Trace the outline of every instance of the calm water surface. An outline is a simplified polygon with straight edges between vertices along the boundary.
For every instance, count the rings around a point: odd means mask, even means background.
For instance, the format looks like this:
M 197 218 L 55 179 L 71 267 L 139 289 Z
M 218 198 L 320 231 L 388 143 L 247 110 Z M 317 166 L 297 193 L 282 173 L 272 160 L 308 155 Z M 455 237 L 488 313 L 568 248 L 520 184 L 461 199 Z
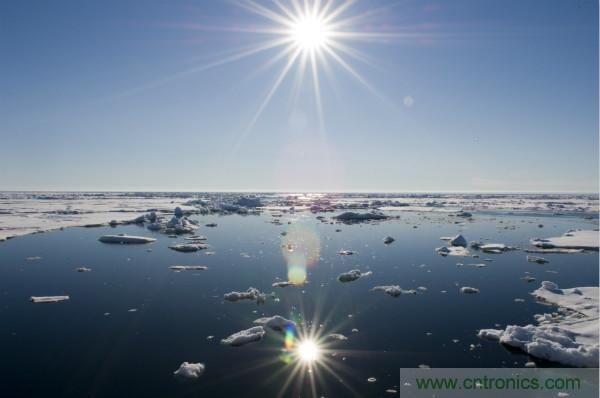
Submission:
M 597 222 L 573 217 L 476 214 L 473 221 L 458 225 L 450 215 L 395 212 L 401 218 L 377 224 L 334 225 L 320 222 L 311 214 L 283 215 L 281 225 L 273 225 L 270 213 L 259 216 L 199 216 L 202 225 L 216 221 L 218 228 L 202 227 L 197 233 L 207 235 L 213 254 L 173 252 L 168 245 L 183 242 L 133 225 L 114 228 L 74 228 L 17 238 L 0 243 L 0 395 L 10 397 L 228 397 L 312 396 L 310 379 L 314 378 L 316 396 L 392 396 L 384 391 L 397 386 L 399 368 L 426 364 L 433 367 L 522 367 L 529 357 L 506 349 L 496 342 L 479 340 L 476 331 L 498 325 L 532 323 L 534 314 L 550 310 L 528 296 L 545 279 L 565 287 L 596 285 L 598 278 L 598 253 L 544 255 L 551 262 L 545 266 L 527 262 L 522 249 L 498 255 L 481 253 L 481 259 L 437 256 L 434 249 L 445 244 L 438 238 L 461 233 L 469 240 L 484 240 L 527 248 L 530 237 L 557 236 L 572 228 L 597 228 Z M 312 372 L 291 373 L 295 366 L 281 359 L 282 338 L 271 332 L 263 341 L 236 348 L 219 345 L 220 339 L 252 325 L 254 318 L 276 315 L 307 321 L 312 331 L 322 335 L 334 332 L 348 336 L 349 340 L 328 346 L 327 367 L 315 364 Z M 305 242 L 309 283 L 301 287 L 271 288 L 276 279 L 287 280 L 288 264 L 299 260 L 281 248 L 283 230 Z M 277 295 L 261 307 L 252 302 L 223 302 L 223 293 L 245 290 L 251 286 Z M 125 233 L 156 237 L 158 241 L 149 245 L 110 245 L 99 243 L 98 236 L 109 233 Z M 183 361 L 206 363 L 206 374 L 194 382 L 181 382 L 171 375 Z M 406 288 L 427 287 L 427 293 L 394 298 L 368 290 L 374 286 L 392 284 Z M 336 281 L 337 274 L 355 268 L 373 272 L 372 276 L 345 285 Z M 71 295 L 70 301 L 52 304 L 30 304 L 29 295 Z M 169 265 L 208 265 L 207 271 L 171 272 Z M 481 289 L 477 295 L 460 295 L 459 286 L 472 286 Z M 492 259 L 484 269 L 456 264 L 481 263 L 483 259 Z M 341 248 L 357 251 L 352 257 L 336 254 Z M 93 269 L 90 273 L 78 273 L 73 270 L 82 265 Z M 531 284 L 520 279 L 528 272 L 537 279 Z M 397 240 L 389 246 L 381 241 L 389 234 Z M 26 261 L 31 256 L 42 257 L 38 261 Z M 376 377 L 376 383 L 366 382 L 369 377 Z M 470 344 L 482 345 L 470 351 Z

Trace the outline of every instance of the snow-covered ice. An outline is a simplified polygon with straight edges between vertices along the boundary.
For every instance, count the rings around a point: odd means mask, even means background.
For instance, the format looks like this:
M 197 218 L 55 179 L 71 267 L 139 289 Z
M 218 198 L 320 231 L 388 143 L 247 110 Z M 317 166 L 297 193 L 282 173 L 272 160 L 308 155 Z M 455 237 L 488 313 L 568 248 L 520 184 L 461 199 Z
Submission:
M 68 300 L 70 299 L 70 296 L 62 295 L 64 296 L 32 296 L 30 297 L 30 301 L 34 303 L 51 303 Z
M 562 236 L 543 239 L 532 239 L 531 244 L 538 247 L 547 249 L 551 248 L 576 249 L 597 250 L 599 249 L 599 244 L 600 240 L 599 235 L 599 231 L 595 230 L 570 230 Z
M 295 327 L 296 326 L 295 322 L 278 315 L 270 317 L 266 317 L 260 318 L 255 320 L 254 323 L 271 329 L 277 331 L 285 331 L 286 327 L 291 326 Z
M 224 294 L 224 299 L 228 301 L 232 301 L 233 302 L 241 300 L 255 300 L 259 304 L 266 302 L 266 294 L 262 293 L 257 289 L 253 287 L 249 287 L 245 292 L 234 291 Z
M 234 346 L 235 347 L 258 341 L 262 339 L 266 333 L 263 326 L 256 326 L 245 330 L 240 331 L 231 335 L 226 338 L 221 340 L 221 344 L 226 345 Z
M 566 309 L 566 311 L 549 314 L 540 314 L 535 316 L 538 325 L 531 324 L 524 326 L 509 325 L 504 329 L 481 329 L 478 334 L 480 337 L 493 339 L 510 346 L 518 348 L 535 357 L 569 366 L 586 367 L 599 367 L 599 324 L 598 287 L 579 287 L 568 289 L 561 289 L 553 282 L 543 281 L 541 287 L 531 293 L 537 300 Z
M 116 235 L 104 235 L 97 239 L 101 242 L 106 243 L 131 244 L 141 244 L 155 242 L 156 239 L 148 237 L 128 235 L 124 234 L 120 234 Z
M 205 365 L 201 363 L 193 363 L 183 362 L 177 370 L 173 372 L 174 375 L 185 379 L 196 379 L 200 377 L 204 373 L 205 369 Z
M 384 285 L 382 286 L 376 286 L 371 289 L 371 291 L 381 291 L 393 297 L 397 297 L 403 294 L 416 294 L 416 290 L 411 289 L 409 290 L 405 290 L 401 288 L 397 285 Z
M 362 272 L 358 269 L 354 269 L 347 272 L 339 274 L 337 278 L 339 282 L 345 283 L 347 282 L 351 282 L 359 279 L 363 277 L 371 276 L 372 274 L 371 270 L 367 272 Z

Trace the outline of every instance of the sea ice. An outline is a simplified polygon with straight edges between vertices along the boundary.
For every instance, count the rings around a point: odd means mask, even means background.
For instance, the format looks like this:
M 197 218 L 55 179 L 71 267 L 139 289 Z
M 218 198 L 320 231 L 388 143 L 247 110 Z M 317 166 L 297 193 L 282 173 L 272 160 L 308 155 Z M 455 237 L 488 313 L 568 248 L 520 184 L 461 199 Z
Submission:
M 354 281 L 363 277 L 371 276 L 372 272 L 371 271 L 365 272 L 364 273 L 359 270 L 355 269 L 338 275 L 338 281 L 343 283 L 350 282 Z
M 175 266 L 170 266 L 169 269 L 170 269 L 177 272 L 191 270 L 205 270 L 209 268 L 207 266 L 197 265 L 173 265 Z
M 470 256 L 470 254 L 469 250 L 464 247 L 460 246 L 452 246 L 448 247 L 444 246 L 435 249 L 438 255 L 445 256 L 461 256 L 466 257 Z
M 465 286 L 460 288 L 460 292 L 464 294 L 472 294 L 479 293 L 479 289 L 472 287 Z
M 205 369 L 205 365 L 201 363 L 193 363 L 183 362 L 177 370 L 172 373 L 176 376 L 187 379 L 196 379 L 200 377 L 204 373 Z
M 68 300 L 71 298 L 68 296 L 30 296 L 30 301 L 34 303 L 50 303 Z
M 384 238 L 384 244 L 388 245 L 394 242 L 396 240 L 392 237 L 390 236 L 386 236 L 388 237 Z
M 266 300 L 266 294 L 262 293 L 257 289 L 253 287 L 249 287 L 246 292 L 240 292 L 234 291 L 224 294 L 224 299 L 228 301 L 232 301 L 233 302 L 241 300 L 256 300 L 257 303 L 260 304 L 264 303 Z
M 401 288 L 397 285 L 388 285 L 386 286 L 376 286 L 371 289 L 371 291 L 381 291 L 393 297 L 397 297 L 403 294 L 416 294 L 416 291 L 412 289 L 408 290 L 405 290 Z
M 262 326 L 257 326 L 244 330 L 243 330 L 233 334 L 226 338 L 221 340 L 221 344 L 226 345 L 234 346 L 235 347 L 258 341 L 260 341 L 264 336 L 266 332 Z
M 549 261 L 541 257 L 535 256 L 529 256 L 529 255 L 526 257 L 528 262 L 532 262 L 536 263 L 541 264 L 549 263 Z
M 454 237 L 449 241 L 450 245 L 455 246 L 467 247 L 467 240 L 463 237 L 465 236 L 458 234 L 460 235 L 458 235 Z
M 122 234 L 116 235 L 104 235 L 99 238 L 99 241 L 105 243 L 133 244 L 139 244 L 155 242 L 157 239 L 147 237 L 137 236 Z
M 289 326 L 296 326 L 295 322 L 278 315 L 270 317 L 266 317 L 260 318 L 255 320 L 254 323 L 271 329 L 277 331 L 283 331 Z
M 570 230 L 562 236 L 543 239 L 532 239 L 531 244 L 538 247 L 547 249 L 550 248 L 576 249 L 595 250 L 599 250 L 599 232 L 592 230 Z
M 524 326 L 509 325 L 504 329 L 483 329 L 478 332 L 479 337 L 494 339 L 506 345 L 518 348 L 535 357 L 569 366 L 584 367 L 599 367 L 599 338 L 598 287 L 579 287 L 568 289 L 561 289 L 553 282 L 543 281 L 540 288 L 531 293 L 534 297 L 543 302 L 563 308 L 565 311 L 548 314 L 536 315 L 537 326 L 531 324 Z

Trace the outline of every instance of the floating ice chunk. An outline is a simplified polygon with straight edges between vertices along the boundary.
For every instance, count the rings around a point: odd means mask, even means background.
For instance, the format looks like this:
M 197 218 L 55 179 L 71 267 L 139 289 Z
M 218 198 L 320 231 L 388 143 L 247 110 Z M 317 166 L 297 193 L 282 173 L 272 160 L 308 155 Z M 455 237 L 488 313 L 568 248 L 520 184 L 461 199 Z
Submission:
M 503 344 L 518 348 L 535 357 L 569 366 L 584 367 L 599 367 L 599 348 L 598 287 L 580 287 L 569 289 L 561 289 L 553 282 L 543 281 L 541 287 L 531 293 L 538 300 L 564 308 L 562 312 L 550 314 L 536 315 L 537 325 L 516 326 L 511 324 L 504 329 L 483 329 L 479 331 L 478 336 L 497 340 Z
M 366 380 L 370 383 L 374 383 L 378 380 L 374 377 L 370 377 Z
M 289 281 L 278 281 L 280 282 L 276 282 L 272 283 L 272 287 L 278 287 L 282 288 L 290 286 L 294 286 L 297 285 L 293 282 Z
M 271 329 L 277 331 L 283 331 L 289 326 L 296 326 L 295 322 L 278 315 L 270 317 L 266 317 L 260 318 L 255 320 L 254 323 Z
M 146 237 L 129 235 L 121 234 L 116 235 L 104 235 L 99 238 L 99 241 L 105 243 L 133 244 L 139 244 L 155 242 L 157 239 Z
M 464 237 L 464 236 L 459 234 L 451 239 L 449 243 L 453 246 L 457 246 L 466 247 L 467 245 L 467 241 Z
M 549 261 L 541 257 L 535 256 L 529 256 L 529 255 L 526 257 L 528 262 L 532 262 L 536 263 L 541 264 L 549 263 Z
M 464 294 L 472 294 L 479 293 L 479 289 L 472 287 L 465 286 L 460 288 L 460 292 Z
M 209 223 L 204 226 L 208 227 L 217 227 L 217 223 Z
M 435 249 L 438 255 L 445 256 L 461 256 L 466 257 L 470 256 L 470 254 L 469 250 L 464 247 L 460 246 L 452 246 L 448 247 L 444 246 Z
M 346 256 L 350 255 L 353 255 L 357 253 L 356 251 L 348 250 L 341 250 L 337 253 L 340 255 L 344 255 Z
M 201 244 L 179 244 L 175 245 L 169 246 L 169 248 L 175 251 L 184 252 L 195 252 L 199 250 L 206 249 L 208 246 Z
M 159 223 L 155 222 L 147 225 L 147 229 L 151 230 L 152 231 L 159 231 L 162 229 L 162 225 Z
M 183 213 L 182 209 L 180 207 L 176 207 L 174 211 L 174 213 L 175 217 L 179 218 L 183 217 L 184 214 Z
M 173 372 L 174 376 L 189 379 L 196 379 L 200 377 L 204 373 L 205 369 L 205 365 L 201 363 L 193 363 L 183 362 L 177 370 Z
M 83 267 L 80 267 L 76 268 L 76 271 L 79 272 L 90 272 L 92 271 L 91 268 Z
M 221 344 L 233 346 L 235 347 L 258 341 L 260 341 L 264 336 L 266 332 L 262 326 L 256 326 L 233 334 L 226 338 L 221 340 Z
M 385 215 L 380 213 L 371 212 L 367 213 L 346 212 L 334 217 L 332 217 L 339 221 L 346 222 L 356 222 L 374 220 L 383 220 L 389 217 Z
M 394 242 L 396 240 L 392 237 L 390 236 L 386 236 L 388 237 L 384 238 L 384 244 L 388 245 Z
M 175 266 L 170 266 L 169 269 L 170 269 L 177 272 L 183 271 L 194 270 L 207 270 L 208 268 L 207 266 L 199 265 L 173 265 Z
M 524 276 L 526 277 L 520 278 L 523 280 L 529 283 L 534 282 L 536 279 L 533 277 L 529 275 Z
M 233 302 L 241 300 L 256 300 L 257 303 L 260 304 L 264 303 L 266 300 L 266 294 L 262 293 L 257 289 L 253 287 L 249 287 L 246 292 L 240 292 L 234 291 L 224 294 L 224 298 L 225 300 Z
M 462 210 L 456 214 L 457 217 L 470 218 L 472 217 L 472 214 L 468 212 Z
M 343 341 L 348 340 L 348 336 L 347 338 L 345 335 L 337 333 L 332 333 L 326 336 L 326 337 L 331 340 Z
M 193 236 L 185 237 L 184 240 L 191 241 L 202 241 L 207 240 L 207 237 L 203 235 L 195 235 Z
M 371 271 L 365 272 L 364 273 L 359 270 L 355 269 L 341 274 L 337 277 L 338 281 L 343 283 L 350 282 L 357 280 L 363 277 L 371 276 L 372 272 Z
M 30 256 L 25 258 L 26 261 L 37 261 L 42 259 L 42 257 L 38 256 Z
M 416 294 L 416 291 L 411 289 L 412 290 L 406 290 L 402 289 L 397 285 L 388 285 L 386 286 L 376 286 L 371 289 L 371 291 L 381 291 L 393 297 L 397 297 L 403 294 Z
M 68 300 L 70 299 L 70 296 L 30 296 L 30 301 L 34 303 L 51 303 Z
M 511 250 L 512 248 L 504 244 L 500 243 L 489 243 L 491 244 L 487 244 L 481 245 L 480 244 L 479 249 L 487 253 L 493 253 L 498 254 L 508 250 Z
M 563 236 L 544 239 L 534 239 L 530 241 L 532 245 L 542 248 L 555 248 L 574 249 L 599 250 L 599 232 L 592 230 L 571 230 L 564 234 Z
M 540 248 L 538 249 L 526 249 L 525 252 L 530 253 L 534 253 L 545 254 L 543 253 L 552 254 L 568 254 L 581 253 L 585 250 L 581 249 L 573 249 L 551 248 L 543 249 L 545 248 Z

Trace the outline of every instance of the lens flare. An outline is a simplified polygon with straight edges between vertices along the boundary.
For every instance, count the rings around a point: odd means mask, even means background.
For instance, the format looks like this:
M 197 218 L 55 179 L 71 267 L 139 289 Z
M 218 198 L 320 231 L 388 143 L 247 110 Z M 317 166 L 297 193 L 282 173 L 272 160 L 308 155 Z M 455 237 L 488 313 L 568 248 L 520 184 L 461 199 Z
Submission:
M 288 270 L 288 281 L 300 285 L 306 282 L 307 276 L 307 267 L 312 266 L 318 262 L 320 254 L 320 240 L 315 231 L 305 225 L 299 224 L 293 224 L 289 226 L 286 234 L 282 240 L 282 254 L 285 259 Z
M 306 363 L 310 363 L 314 362 L 318 360 L 320 355 L 320 350 L 318 346 L 314 341 L 310 340 L 306 340 L 301 342 L 297 345 L 296 352 L 300 360 Z

